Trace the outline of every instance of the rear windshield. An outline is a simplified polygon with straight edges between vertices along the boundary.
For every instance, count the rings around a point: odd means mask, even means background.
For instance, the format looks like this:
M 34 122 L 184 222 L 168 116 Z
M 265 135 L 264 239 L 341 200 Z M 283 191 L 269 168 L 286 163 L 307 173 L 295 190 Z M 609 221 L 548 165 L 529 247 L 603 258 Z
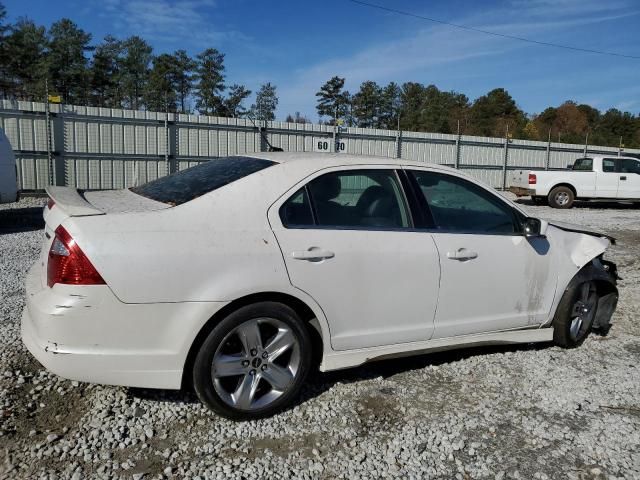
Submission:
M 225 157 L 204 162 L 198 165 L 155 180 L 140 186 L 131 188 L 132 192 L 154 200 L 172 205 L 179 205 L 210 192 L 230 183 L 275 164 L 276 163 L 268 160 L 248 157 Z
M 593 159 L 589 158 L 580 158 L 575 161 L 573 165 L 573 170 L 584 171 L 592 171 L 593 167 Z

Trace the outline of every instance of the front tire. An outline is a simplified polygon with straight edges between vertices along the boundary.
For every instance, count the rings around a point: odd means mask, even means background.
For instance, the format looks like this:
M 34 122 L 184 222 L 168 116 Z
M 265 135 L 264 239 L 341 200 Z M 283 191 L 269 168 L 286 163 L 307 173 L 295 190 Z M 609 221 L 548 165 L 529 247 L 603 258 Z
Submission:
M 236 420 L 249 420 L 267 417 L 279 412 L 294 400 L 306 378 L 311 365 L 312 345 L 308 331 L 294 310 L 283 304 L 272 302 L 261 302 L 240 308 L 222 320 L 209 334 L 203 343 L 195 359 L 193 370 L 193 383 L 195 391 L 202 403 L 220 415 Z
M 574 192 L 569 187 L 565 186 L 559 186 L 552 189 L 548 196 L 548 201 L 550 206 L 554 208 L 563 209 L 567 209 L 572 207 L 574 202 L 575 198 Z
M 570 286 L 565 292 L 556 311 L 553 322 L 554 331 L 553 340 L 556 345 L 566 348 L 574 348 L 582 344 L 589 334 L 596 316 L 599 297 L 596 284 L 592 281 L 587 281 Z

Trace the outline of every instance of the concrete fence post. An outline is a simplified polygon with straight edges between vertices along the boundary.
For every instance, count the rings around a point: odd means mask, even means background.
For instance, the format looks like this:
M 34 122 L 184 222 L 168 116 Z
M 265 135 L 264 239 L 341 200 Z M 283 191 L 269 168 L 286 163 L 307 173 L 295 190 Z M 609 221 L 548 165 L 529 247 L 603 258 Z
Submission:
M 401 130 L 397 130 L 396 137 L 396 154 L 395 158 L 398 159 L 402 158 L 402 132 Z

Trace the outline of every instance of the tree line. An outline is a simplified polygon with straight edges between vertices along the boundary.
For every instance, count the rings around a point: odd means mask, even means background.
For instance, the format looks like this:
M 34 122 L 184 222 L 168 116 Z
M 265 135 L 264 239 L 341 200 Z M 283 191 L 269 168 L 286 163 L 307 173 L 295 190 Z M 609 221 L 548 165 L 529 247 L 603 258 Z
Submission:
M 273 120 L 278 101 L 275 84 L 266 83 L 261 86 L 250 109 L 245 108 L 244 103 L 252 92 L 244 86 L 236 83 L 228 85 L 226 81 L 225 55 L 214 48 L 208 48 L 191 58 L 184 49 L 169 53 L 154 54 L 152 46 L 138 35 L 123 39 L 108 35 L 97 45 L 92 44 L 92 35 L 80 28 L 72 20 L 64 18 L 54 23 L 48 29 L 27 18 L 19 18 L 15 24 L 7 24 L 6 8 L 0 3 L 0 98 L 44 101 L 46 94 L 59 95 L 64 103 L 117 108 L 145 109 L 155 111 L 190 113 L 194 109 L 201 114 L 231 117 L 251 116 L 256 119 Z
M 9 25 L 4 7 L 0 2 L 0 98 L 44 101 L 47 89 L 50 94 L 62 96 L 62 102 L 83 105 L 188 113 L 195 111 L 202 114 L 229 117 L 249 117 L 262 120 L 274 120 L 278 101 L 276 86 L 269 82 L 261 85 L 252 105 L 248 108 L 244 105 L 252 93 L 245 85 L 227 82 L 225 55 L 215 48 L 207 48 L 193 57 L 181 49 L 171 53 L 154 53 L 152 46 L 138 35 L 122 39 L 109 35 L 97 44 L 92 44 L 92 35 L 65 17 L 47 29 L 25 17 Z M 603 112 L 589 105 L 568 101 L 557 107 L 550 107 L 538 114 L 530 115 L 524 112 L 505 89 L 497 88 L 472 101 L 463 93 L 441 90 L 435 86 L 414 82 L 379 84 L 373 81 L 364 81 L 354 94 L 345 89 L 345 78 L 334 76 L 325 83 L 316 94 L 316 109 L 321 121 L 333 124 L 337 121 L 348 126 L 498 137 L 510 137 L 524 139 L 598 145 L 640 147 L 640 116 L 612 108 Z M 311 121 L 298 112 L 285 118 L 288 122 L 306 123 Z
M 316 94 L 318 115 L 331 125 L 337 120 L 347 126 L 413 131 L 500 137 L 559 142 L 611 146 L 640 147 L 640 116 L 612 108 L 603 113 L 590 105 L 567 101 L 557 107 L 550 107 L 538 114 L 529 115 L 522 111 L 509 93 L 503 88 L 494 89 L 471 102 L 466 95 L 453 91 L 443 91 L 432 85 L 410 82 L 399 85 L 393 82 L 382 86 L 373 81 L 366 81 L 361 84 L 358 91 L 353 94 L 344 89 L 345 78 L 334 76 L 325 83 Z

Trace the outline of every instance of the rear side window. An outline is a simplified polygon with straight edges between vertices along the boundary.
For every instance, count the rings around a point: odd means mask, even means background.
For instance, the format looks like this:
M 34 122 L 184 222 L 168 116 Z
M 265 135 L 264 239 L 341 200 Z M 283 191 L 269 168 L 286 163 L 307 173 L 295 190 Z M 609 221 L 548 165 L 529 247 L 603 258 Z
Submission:
M 180 205 L 251 174 L 257 172 L 275 164 L 276 163 L 268 160 L 248 157 L 225 157 L 204 162 L 198 165 L 158 179 L 140 186 L 129 189 L 137 194 L 154 200 L 172 205 Z
M 280 217 L 285 227 L 305 227 L 317 226 L 325 228 L 384 229 L 409 228 L 410 218 L 400 183 L 394 170 L 349 170 L 328 173 L 314 179 L 305 187 L 297 191 L 280 209 Z
M 312 210 L 306 188 L 302 188 L 295 193 L 280 209 L 280 216 L 284 226 L 287 227 L 302 227 L 315 225 Z
M 593 169 L 593 159 L 591 158 L 579 158 L 574 162 L 573 166 L 573 170 L 576 171 L 592 171 Z

